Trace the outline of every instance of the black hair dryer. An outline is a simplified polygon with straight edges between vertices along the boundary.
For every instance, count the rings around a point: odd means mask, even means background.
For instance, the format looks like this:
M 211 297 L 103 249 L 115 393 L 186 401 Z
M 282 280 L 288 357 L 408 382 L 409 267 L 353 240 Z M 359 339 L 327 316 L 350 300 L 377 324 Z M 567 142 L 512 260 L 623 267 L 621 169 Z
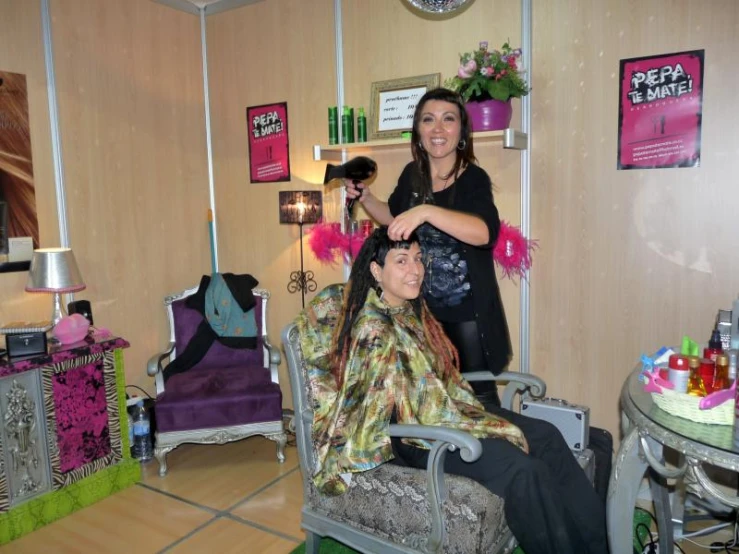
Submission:
M 364 156 L 359 156 L 338 166 L 334 166 L 330 164 L 327 165 L 324 182 L 326 184 L 335 179 L 350 179 L 354 181 L 365 181 L 373 177 L 376 172 L 377 166 L 376 161 Z M 351 217 L 352 212 L 356 199 L 347 199 L 346 206 L 347 213 Z

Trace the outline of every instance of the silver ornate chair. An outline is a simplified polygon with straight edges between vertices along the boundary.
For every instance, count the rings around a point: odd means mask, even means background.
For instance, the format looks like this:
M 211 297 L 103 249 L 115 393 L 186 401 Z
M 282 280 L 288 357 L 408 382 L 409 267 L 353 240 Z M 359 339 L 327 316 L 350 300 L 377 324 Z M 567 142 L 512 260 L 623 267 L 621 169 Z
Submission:
M 479 440 L 464 432 L 445 428 L 416 425 L 390 425 L 390 435 L 396 437 L 415 437 L 434 441 L 426 471 L 388 463 L 366 472 L 353 474 L 349 489 L 344 495 L 333 497 L 321 495 L 313 485 L 314 452 L 311 436 L 313 402 L 299 342 L 299 333 L 294 323 L 283 329 L 282 336 L 293 397 L 297 445 L 303 480 L 304 500 L 301 523 L 306 533 L 306 554 L 318 554 L 321 537 L 328 536 L 362 552 L 373 553 L 411 553 L 506 554 L 512 552 L 517 544 L 505 521 L 502 500 L 474 481 L 464 477 L 444 474 L 443 463 L 447 451 L 459 448 L 463 460 L 474 461 L 482 454 Z M 507 372 L 497 376 L 481 371 L 476 380 L 486 379 L 507 382 L 503 396 L 503 405 L 510 408 L 515 394 L 527 391 L 537 397 L 544 396 L 546 387 L 542 380 L 532 375 Z
M 156 426 L 154 450 L 163 477 L 167 471 L 166 455 L 182 443 L 221 444 L 260 434 L 277 443 L 277 460 L 284 463 L 287 438 L 283 427 L 282 398 L 277 369 L 281 359 L 279 350 L 272 346 L 267 336 L 267 306 L 270 293 L 263 289 L 252 289 L 257 302 L 254 308 L 257 327 L 256 348 L 230 348 L 215 340 L 201 361 L 186 371 L 171 376 L 165 383 L 164 370 L 188 344 L 205 318 L 200 312 L 187 306 L 186 299 L 197 292 L 198 286 L 164 298 L 170 330 L 170 341 L 165 351 L 150 358 L 147 367 L 147 375 L 155 377 L 156 393 L 155 419 Z

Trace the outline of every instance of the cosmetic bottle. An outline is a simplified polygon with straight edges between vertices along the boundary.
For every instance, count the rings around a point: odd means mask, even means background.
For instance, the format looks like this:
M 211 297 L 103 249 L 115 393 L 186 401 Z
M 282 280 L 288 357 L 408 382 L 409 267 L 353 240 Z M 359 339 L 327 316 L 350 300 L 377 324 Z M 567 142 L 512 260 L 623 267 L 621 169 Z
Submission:
M 336 106 L 328 108 L 328 128 L 329 144 L 332 145 L 338 144 L 338 110 Z
M 366 128 L 367 122 L 365 114 L 363 107 L 360 107 L 358 112 L 357 123 L 357 142 L 367 142 L 367 130 Z
M 700 366 L 700 358 L 696 356 L 688 356 L 688 364 L 690 372 L 688 387 L 688 393 L 691 395 L 702 397 L 706 396 L 706 392 L 705 387 L 701 378 L 699 370 Z
M 713 385 L 713 391 L 730 388 L 731 384 L 729 378 L 729 359 L 727 355 L 723 353 L 717 355 L 715 363 L 715 373 Z
M 704 348 L 703 357 L 713 360 L 715 363 L 717 355 L 723 352 L 721 339 L 720 334 L 718 328 L 714 328 L 710 339 L 706 348 Z
M 348 106 L 343 106 L 341 122 L 342 126 L 342 132 L 341 143 L 350 143 L 354 142 L 353 133 L 353 124 L 351 110 Z
M 355 133 L 354 112 L 354 108 L 349 107 L 349 137 L 348 142 L 353 143 L 355 142 Z
M 668 378 L 671 383 L 673 383 L 675 392 L 684 393 L 688 393 L 690 372 L 688 362 L 688 357 L 680 354 L 675 354 L 669 357 Z

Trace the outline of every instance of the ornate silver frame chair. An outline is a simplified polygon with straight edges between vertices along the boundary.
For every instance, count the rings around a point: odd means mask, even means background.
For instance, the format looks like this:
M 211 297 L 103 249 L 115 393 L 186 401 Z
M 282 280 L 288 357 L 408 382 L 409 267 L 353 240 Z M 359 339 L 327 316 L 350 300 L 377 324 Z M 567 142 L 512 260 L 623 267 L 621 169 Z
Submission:
M 262 435 L 277 443 L 277 460 L 284 463 L 287 438 L 284 428 L 282 412 L 282 395 L 279 384 L 277 368 L 281 360 L 280 351 L 271 344 L 267 336 L 267 306 L 270 293 L 263 289 L 252 289 L 257 301 L 254 309 L 257 326 L 256 349 L 233 349 L 215 341 L 201 361 L 187 371 L 174 375 L 165 382 L 163 374 L 164 368 L 176 358 L 178 351 L 182 352 L 204 319 L 201 313 L 186 306 L 186 299 L 198 291 L 198 286 L 164 298 L 170 330 L 170 341 L 165 351 L 150 358 L 147 365 L 147 374 L 155 378 L 157 400 L 155 410 L 156 426 L 154 452 L 160 467 L 159 475 L 164 476 L 167 471 L 166 457 L 169 452 L 183 443 L 222 444 L 255 435 Z
M 445 428 L 416 425 L 390 425 L 390 435 L 396 437 L 415 437 L 434 441 L 426 471 L 387 463 L 369 471 L 353 475 L 349 490 L 341 496 L 331 497 L 320 494 L 313 485 L 314 451 L 312 442 L 313 402 L 301 351 L 297 327 L 293 323 L 284 328 L 282 338 L 287 362 L 295 412 L 296 437 L 304 492 L 301 524 L 306 533 L 306 554 L 318 554 L 321 537 L 328 536 L 364 553 L 420 553 L 497 554 L 510 553 L 517 544 L 505 521 L 502 500 L 474 481 L 463 477 L 444 474 L 443 463 L 447 451 L 459 448 L 463 460 L 474 461 L 482 454 L 479 440 L 464 432 Z M 515 394 L 529 391 L 534 397 L 543 397 L 546 387 L 542 380 L 532 375 L 507 372 L 497 376 L 482 371 L 474 380 L 490 379 L 508 383 L 503 394 L 503 405 L 510 408 Z

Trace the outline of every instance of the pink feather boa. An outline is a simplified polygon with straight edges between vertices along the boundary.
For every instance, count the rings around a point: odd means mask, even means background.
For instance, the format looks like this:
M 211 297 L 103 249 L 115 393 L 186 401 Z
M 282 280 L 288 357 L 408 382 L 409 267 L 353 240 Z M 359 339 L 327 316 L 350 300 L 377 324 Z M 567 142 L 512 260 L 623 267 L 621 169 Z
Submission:
M 522 234 L 519 228 L 511 225 L 505 221 L 501 221 L 501 225 L 498 237 L 493 252 L 493 258 L 503 272 L 503 276 L 515 280 L 515 277 L 524 278 L 532 263 L 532 252 L 538 245 L 537 241 L 525 238 Z
M 349 264 L 358 252 L 367 236 L 361 231 L 353 233 L 342 233 L 339 223 L 317 223 L 308 233 L 308 245 L 320 263 L 334 266 L 343 257 Z M 537 241 L 525 238 L 521 233 L 519 228 L 502 221 L 497 241 L 493 251 L 493 259 L 502 271 L 503 276 L 513 280 L 517 277 L 524 278 L 532 263 L 532 252 L 537 246 Z

